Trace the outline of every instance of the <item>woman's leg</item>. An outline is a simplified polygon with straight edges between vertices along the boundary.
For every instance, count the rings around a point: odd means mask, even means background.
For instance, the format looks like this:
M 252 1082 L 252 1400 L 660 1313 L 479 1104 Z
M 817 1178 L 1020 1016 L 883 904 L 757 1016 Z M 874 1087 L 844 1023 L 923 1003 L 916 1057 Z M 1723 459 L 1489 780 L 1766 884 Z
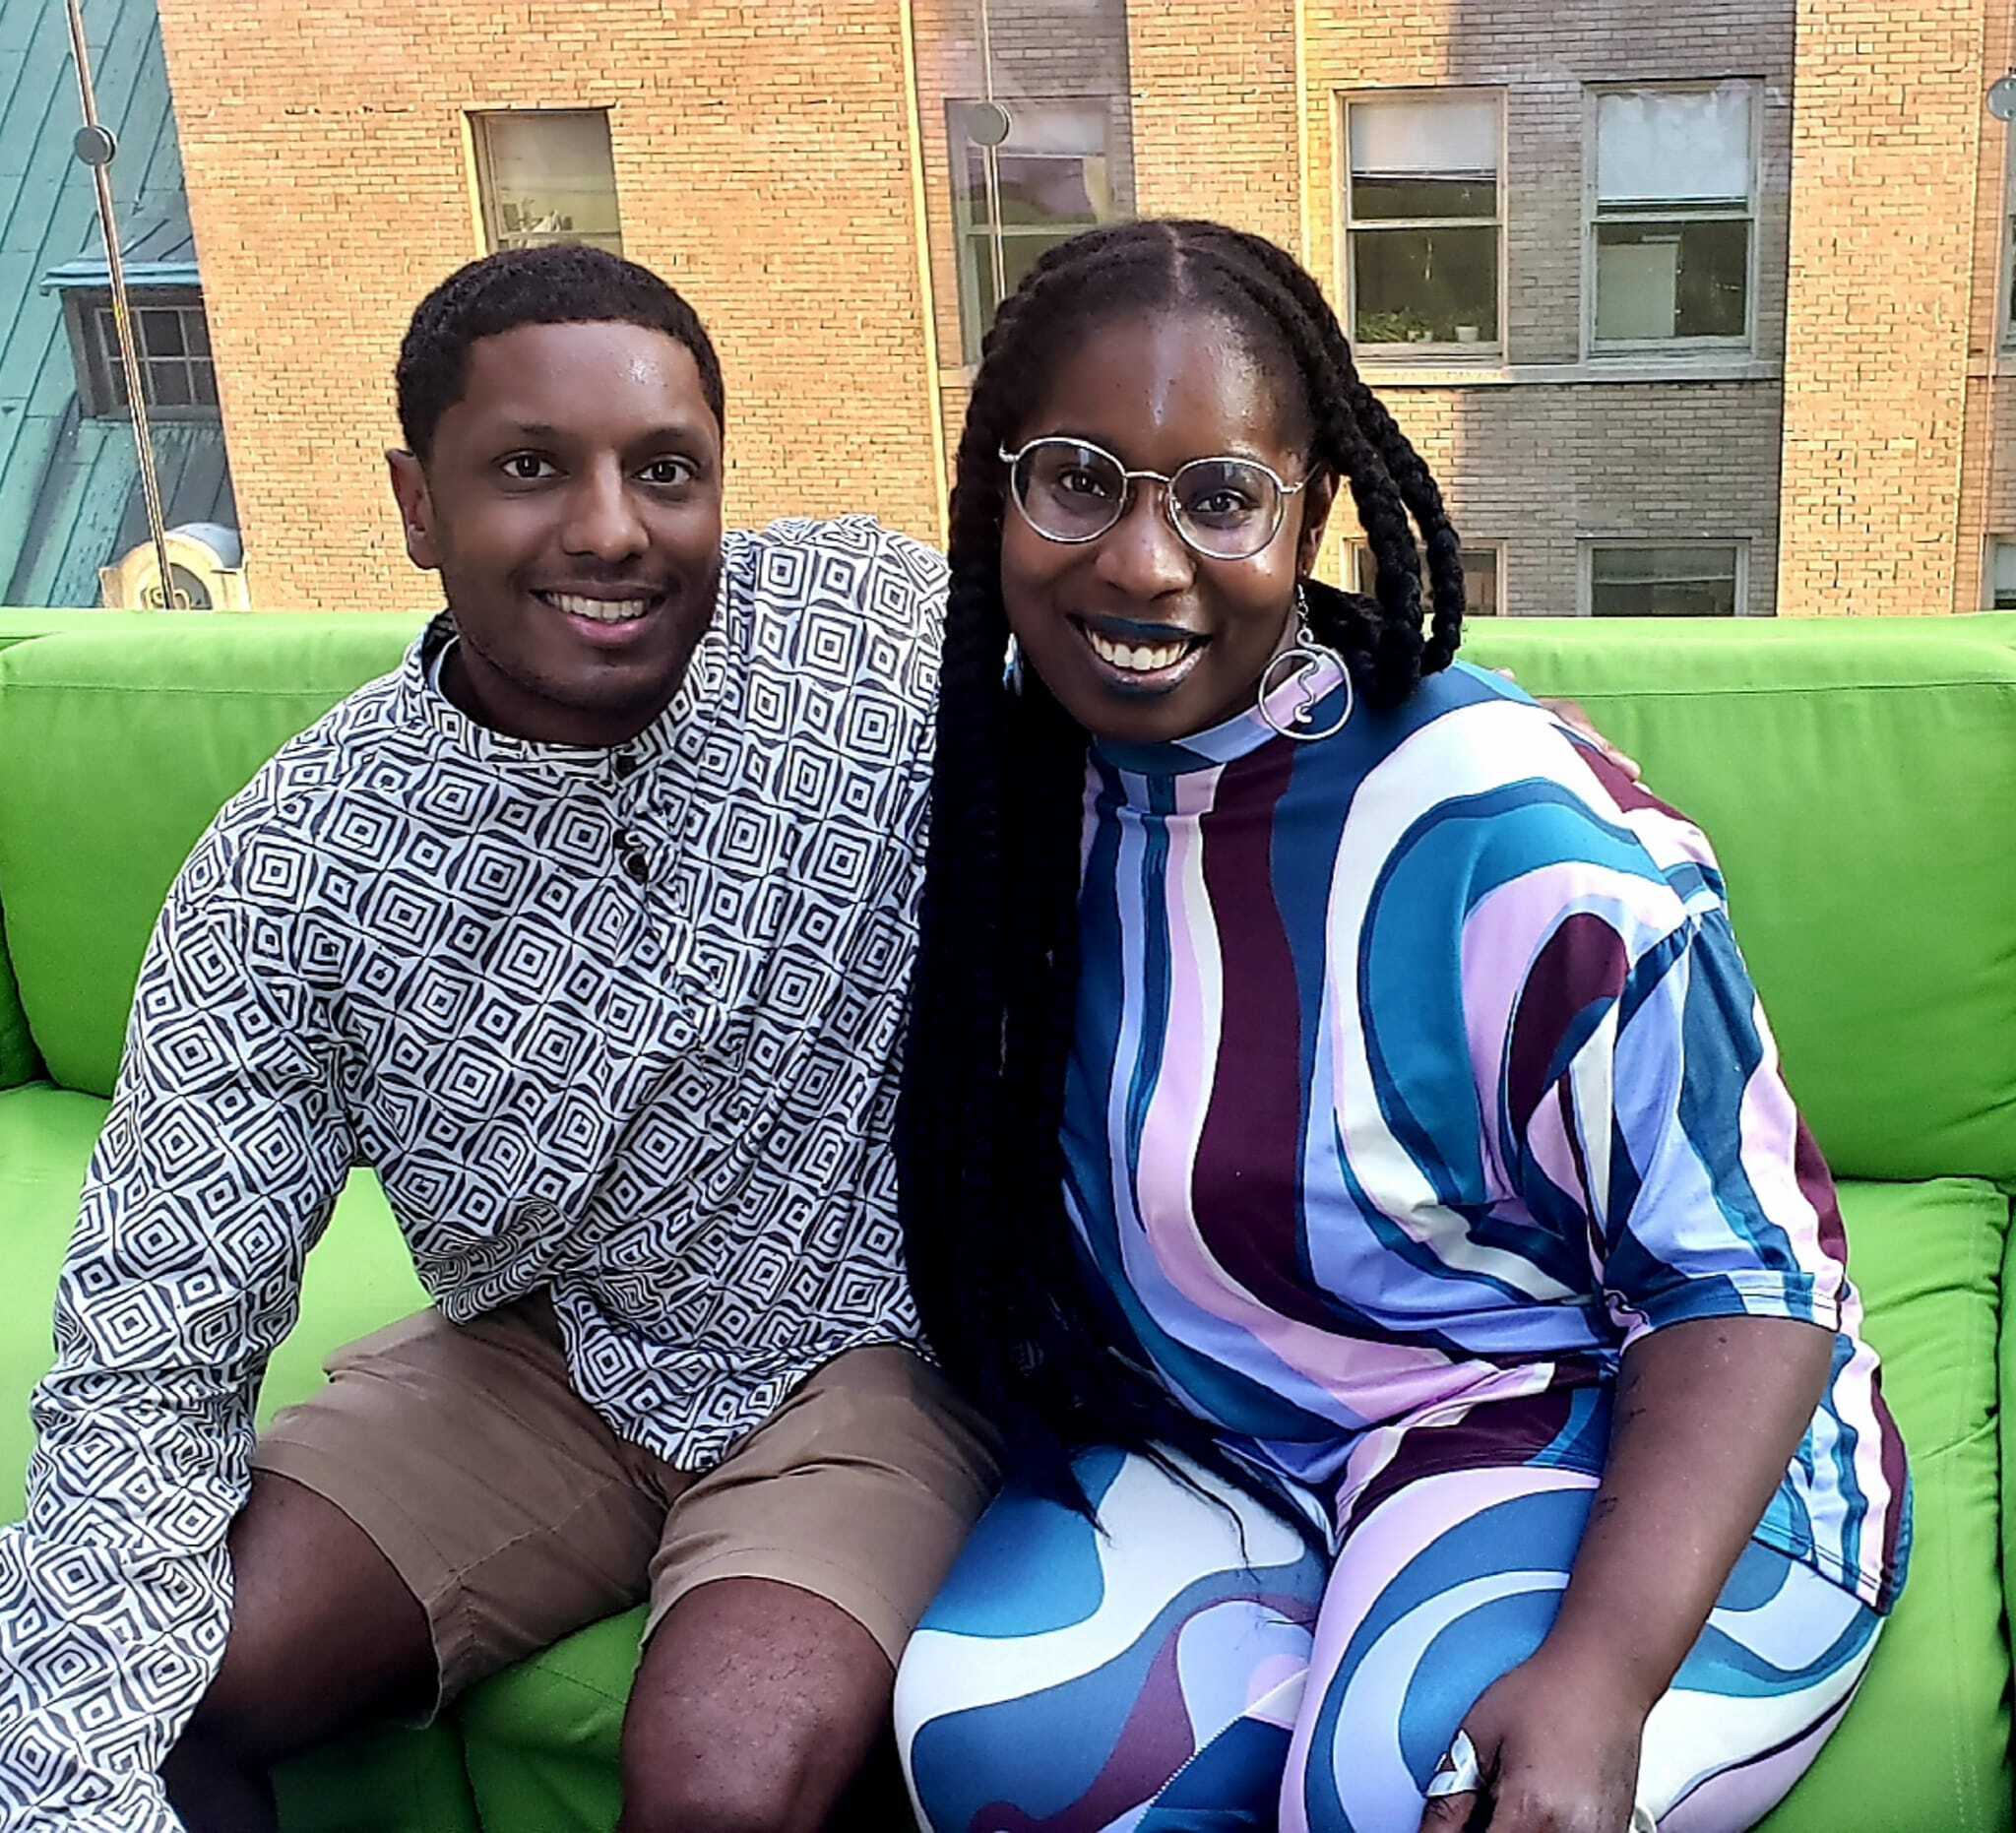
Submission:
M 1596 1488 L 1596 1478 L 1559 1470 L 1519 1466 L 1446 1473 L 1410 1484 L 1356 1525 L 1337 1563 L 1323 1606 L 1303 1707 L 1292 1746 L 1280 1821 L 1285 1833 L 1417 1833 L 1426 1787 L 1474 1701 L 1500 1676 L 1533 1655 L 1551 1626 Z M 1638 1801 L 1666 1833 L 1736 1833 L 1762 1816 L 1803 1772 L 1848 1706 L 1881 1622 L 1849 1593 L 1754 1542 L 1739 1560 L 1702 1636 L 1646 1724 Z
M 1109 1828 L 1141 1833 L 1271 1827 L 1326 1569 L 1290 1527 L 1252 1499 L 1200 1475 L 1202 1497 L 1142 1457 L 1092 1452 L 1078 1466 L 1101 1524 L 1011 1487 L 988 1510 L 910 1644 L 898 1675 L 897 1738 L 921 1824 L 935 1833 L 1097 1833 Z

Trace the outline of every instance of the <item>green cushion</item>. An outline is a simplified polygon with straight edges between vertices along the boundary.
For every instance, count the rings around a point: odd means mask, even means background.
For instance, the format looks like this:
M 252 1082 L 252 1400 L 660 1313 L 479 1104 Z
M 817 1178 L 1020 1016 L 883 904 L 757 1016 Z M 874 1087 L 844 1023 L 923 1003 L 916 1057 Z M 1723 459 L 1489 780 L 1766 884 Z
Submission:
M 2007 1689 L 2011 1669 L 1999 1617 L 1995 1346 L 2007 1199 L 1987 1183 L 1948 1178 L 1919 1185 L 1844 1185 L 1843 1200 L 1872 1339 L 1885 1359 L 1885 1388 L 1911 1448 L 1916 1487 L 1916 1552 L 1907 1592 L 1885 1632 L 1858 1701 L 1811 1773 L 1768 1824 L 1774 1833 L 1840 1833 L 1845 1827 L 1992 1833 L 2010 1826 Z M 470 1775 L 490 1833 L 573 1833 L 609 1827 L 616 1805 L 616 1760 L 624 1700 L 636 1668 L 642 1611 L 598 1623 L 473 1690 L 460 1714 Z
M 108 1107 L 103 1100 L 44 1084 L 0 1091 L 0 1522 L 20 1518 L 32 1434 L 27 1410 L 30 1392 L 51 1361 L 50 1303 L 90 1154 Z M 342 1740 L 279 1772 L 284 1833 L 474 1833 L 477 1823 L 454 1732 L 439 1726 L 425 1733 L 381 1729 Z M 354 1173 L 306 1271 L 300 1323 L 274 1359 L 260 1399 L 261 1422 L 323 1384 L 322 1362 L 331 1351 L 426 1303 L 375 1179 Z
M 50 1301 L 75 1221 L 81 1184 L 108 1104 L 94 1097 L 38 1084 L 0 1092 L 0 1522 L 22 1515 L 26 1465 L 32 1441 L 26 1409 L 31 1391 L 51 1360 Z M 260 1419 L 314 1392 L 323 1382 L 322 1364 L 329 1352 L 426 1304 L 412 1265 L 373 1176 L 354 1172 L 306 1270 L 300 1323 L 273 1359 L 260 1401 Z
M 582 1630 L 554 1647 L 472 1690 L 458 1712 L 468 1772 L 487 1833 L 608 1833 L 620 1807 L 618 1745 L 624 1709 L 637 1667 L 647 1612 L 642 1607 Z
M 2002 1325 L 1998 1348 L 1998 1385 L 2000 1447 L 2003 1471 L 2016 1471 L 2016 1229 L 2012 1229 L 2005 1252 L 2002 1289 Z M 2006 1627 L 2016 1626 L 2016 1509 L 2005 1504 L 2002 1513 L 2002 1578 Z
M 279 1799 L 282 1833 L 477 1833 L 481 1825 L 464 1766 L 461 1746 L 453 1727 L 444 1723 L 422 1730 L 385 1727 L 341 1738 L 278 1769 L 274 1778 Z
M 1908 1443 L 1915 1486 L 1915 1539 L 1909 1584 L 1878 1645 L 1860 1695 L 1807 1776 L 1764 1826 L 1772 1833 L 1843 1833 L 1843 1829 L 1895 1829 L 1902 1833 L 2000 1833 L 2011 1826 L 2011 1780 L 2008 1762 L 2010 1657 L 2000 1618 L 1996 1346 L 2008 1201 L 1993 1185 L 1949 1178 L 1920 1185 L 1843 1185 L 1854 1271 L 1867 1305 L 1867 1336 L 1884 1359 L 1884 1390 Z
M 217 811 L 282 744 L 358 685 L 396 665 L 417 626 L 410 616 L 352 614 L 308 618 L 127 617 L 0 649 L 0 897 L 21 1003 L 51 1078 L 62 1086 L 104 1096 L 113 1085 L 139 962 L 166 892 L 191 846 Z
M 1465 653 L 1480 664 L 1512 665 L 1530 691 L 1581 699 L 1602 728 L 1644 765 L 1649 786 L 1704 825 L 1727 871 L 1735 925 L 1781 1044 L 1789 1079 L 1832 1166 L 1842 1174 L 1899 1181 L 1961 1173 L 2005 1181 L 2016 1176 L 2016 616 L 1886 620 L 1497 620 L 1477 625 Z

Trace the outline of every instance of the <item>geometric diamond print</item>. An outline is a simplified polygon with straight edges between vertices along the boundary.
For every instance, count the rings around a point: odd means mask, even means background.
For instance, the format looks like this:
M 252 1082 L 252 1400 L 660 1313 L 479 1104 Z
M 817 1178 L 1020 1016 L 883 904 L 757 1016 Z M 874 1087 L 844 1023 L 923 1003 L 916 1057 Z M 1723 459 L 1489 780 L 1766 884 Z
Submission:
M 812 1370 L 847 1348 L 917 1338 L 902 1268 L 890 1150 L 897 1039 L 915 932 L 945 564 L 930 550 L 859 517 L 728 536 L 719 606 L 671 709 L 617 757 L 519 741 L 472 726 L 428 683 L 427 664 L 451 634 L 440 618 L 390 676 L 363 688 L 287 745 L 219 815 L 176 881 L 143 965 L 115 1103 L 94 1154 L 57 1302 L 58 1364 L 37 1390 L 28 1522 L 0 1533 L 0 1822 L 100 1833 L 170 1833 L 155 1770 L 217 1668 L 227 1622 L 224 1532 L 246 1493 L 257 1379 L 296 1309 L 302 1267 L 353 1164 L 375 1169 L 427 1288 L 457 1320 L 550 1287 L 577 1387 L 618 1432 L 687 1469 L 712 1465 Z

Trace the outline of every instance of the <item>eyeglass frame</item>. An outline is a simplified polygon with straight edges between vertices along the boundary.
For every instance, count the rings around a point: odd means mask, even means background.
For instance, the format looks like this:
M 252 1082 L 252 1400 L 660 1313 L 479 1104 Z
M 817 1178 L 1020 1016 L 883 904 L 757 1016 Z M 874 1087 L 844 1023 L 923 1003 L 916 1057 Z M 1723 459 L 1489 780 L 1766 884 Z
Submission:
M 1009 496 L 1023 520 L 1039 537 L 1058 544 L 1085 545 L 1103 538 L 1124 521 L 1132 506 L 1133 485 L 1138 478 L 1161 484 L 1163 513 L 1172 531 L 1189 550 L 1207 560 L 1236 563 L 1259 557 L 1277 538 L 1285 523 L 1288 501 L 1305 489 L 1317 474 L 1313 471 L 1292 486 L 1265 462 L 1240 454 L 1204 455 L 1184 462 L 1174 474 L 1163 474 L 1150 469 L 1128 469 L 1117 456 L 1095 442 L 1063 434 L 1034 437 L 1013 453 L 1003 446 L 998 449 L 998 458 L 1009 467 Z M 1109 460 L 1121 475 L 1124 493 L 1110 524 L 1094 534 L 1083 536 L 1057 536 L 1040 527 L 1029 513 L 1014 483 L 1015 469 L 1032 450 L 1043 444 L 1070 445 Z M 1174 480 L 1195 466 L 1236 464 L 1257 468 L 1273 481 L 1278 493 L 1273 527 L 1250 552 L 1236 556 L 1209 551 L 1192 538 L 1177 521 L 1173 493 Z

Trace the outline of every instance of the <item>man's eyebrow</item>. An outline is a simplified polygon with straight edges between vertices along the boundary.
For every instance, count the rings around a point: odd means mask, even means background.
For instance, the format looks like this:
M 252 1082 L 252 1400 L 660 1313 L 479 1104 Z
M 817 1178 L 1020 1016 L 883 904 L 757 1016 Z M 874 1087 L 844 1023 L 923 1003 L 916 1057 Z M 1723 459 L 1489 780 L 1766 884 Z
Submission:
M 648 429 L 626 440 L 625 444 L 634 448 L 668 443 L 690 442 L 704 437 L 704 429 L 699 422 L 690 420 L 672 420 Z M 580 429 L 565 429 L 540 421 L 504 420 L 498 429 L 507 435 L 534 441 L 561 443 L 580 438 Z

